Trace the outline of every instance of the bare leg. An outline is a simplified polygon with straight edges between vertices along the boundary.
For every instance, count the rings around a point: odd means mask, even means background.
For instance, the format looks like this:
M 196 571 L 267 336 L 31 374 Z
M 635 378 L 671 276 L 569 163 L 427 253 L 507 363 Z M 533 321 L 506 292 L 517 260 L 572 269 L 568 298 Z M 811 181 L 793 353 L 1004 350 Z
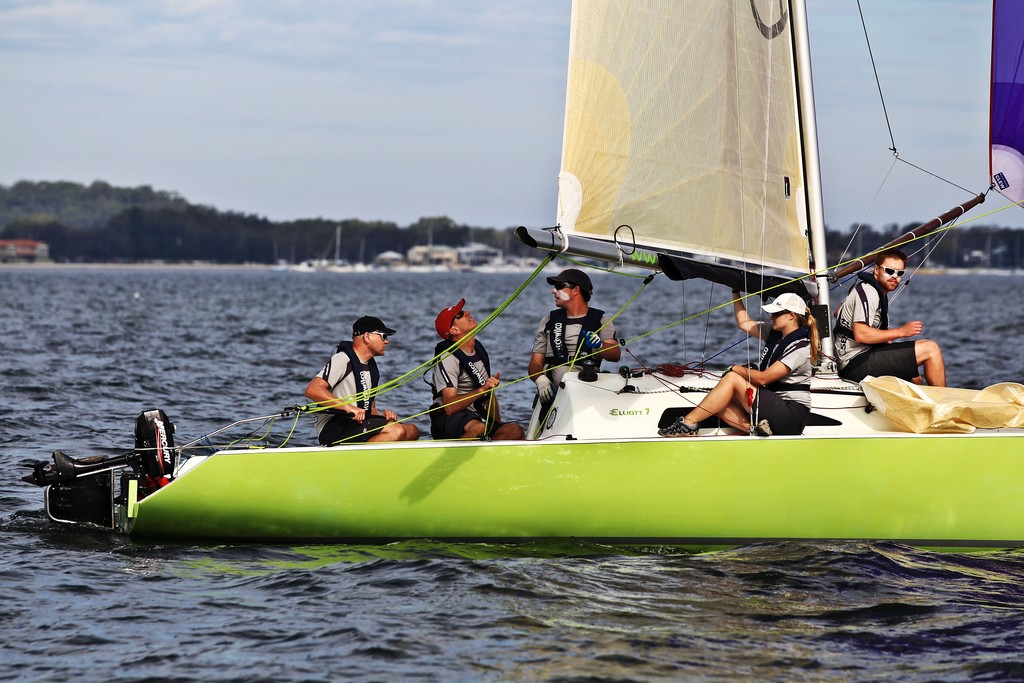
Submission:
M 523 428 L 519 425 L 515 423 L 506 423 L 500 427 L 491 434 L 491 439 L 496 440 L 520 440 L 524 439 L 525 435 Z M 482 438 L 485 434 L 487 425 L 482 421 L 478 420 L 472 420 L 465 425 L 463 434 L 461 438 Z
M 499 427 L 490 437 L 495 440 L 523 440 L 525 436 L 523 428 L 518 423 L 506 423 Z M 485 422 L 478 420 L 472 420 L 465 425 L 462 438 L 480 438 L 484 436 L 486 428 Z
M 737 373 L 727 373 L 699 404 L 684 417 L 685 421 L 691 424 L 696 424 L 713 415 L 717 415 L 726 422 L 743 431 L 750 431 L 749 418 L 746 410 L 747 400 L 746 394 L 751 385 Z
M 388 422 L 379 432 L 366 440 L 369 442 L 384 442 L 407 441 L 417 440 L 420 434 L 418 429 L 415 425 L 396 422 Z
M 923 375 L 929 385 L 939 387 L 946 387 L 946 379 L 943 355 L 938 344 L 931 340 L 917 340 L 915 344 L 916 360 L 919 366 L 923 365 Z
M 525 433 L 522 427 L 516 423 L 505 423 L 494 432 L 491 438 L 495 440 L 521 440 L 525 438 Z

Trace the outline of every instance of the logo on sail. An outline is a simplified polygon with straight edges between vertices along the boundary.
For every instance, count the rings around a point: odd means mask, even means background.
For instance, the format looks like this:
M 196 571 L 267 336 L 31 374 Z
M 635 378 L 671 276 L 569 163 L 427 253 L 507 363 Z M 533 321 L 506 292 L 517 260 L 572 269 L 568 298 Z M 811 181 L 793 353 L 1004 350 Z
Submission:
M 759 30 L 764 37 L 769 40 L 776 38 L 783 32 L 788 22 L 788 15 L 784 8 L 782 0 L 778 3 L 781 15 L 778 21 L 769 26 L 762 20 L 755 4 L 755 0 L 750 0 L 752 14 L 755 22 Z
M 1005 177 L 1004 173 L 1000 172 L 994 175 L 993 178 L 999 190 L 1007 190 L 1009 187 L 1009 183 Z

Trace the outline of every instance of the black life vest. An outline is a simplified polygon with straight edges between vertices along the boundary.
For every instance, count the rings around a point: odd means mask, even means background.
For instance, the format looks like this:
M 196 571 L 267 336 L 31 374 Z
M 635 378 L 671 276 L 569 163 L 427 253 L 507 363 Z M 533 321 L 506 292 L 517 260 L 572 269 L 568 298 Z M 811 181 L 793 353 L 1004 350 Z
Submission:
M 570 359 L 570 352 L 565 341 L 565 332 L 569 319 L 567 313 L 561 308 L 549 312 L 549 319 L 545 328 L 547 336 L 549 354 L 545 359 L 545 363 L 549 366 L 567 364 Z M 601 325 L 601 319 L 604 315 L 604 311 L 590 307 L 582 319 L 579 341 L 587 331 L 597 331 Z M 579 358 L 576 363 L 583 366 L 599 367 L 601 363 L 601 355 L 595 354 L 584 358 Z M 576 356 L 574 348 L 571 355 Z M 581 318 L 573 318 L 574 321 Z
M 855 292 L 863 303 L 867 300 L 862 288 L 866 284 L 871 286 L 878 292 L 879 298 L 880 325 L 878 329 L 885 330 L 889 329 L 888 312 L 888 293 L 875 279 L 872 274 L 861 272 L 856 275 L 861 281 L 853 286 L 850 291 L 850 296 Z M 853 329 L 837 319 L 833 334 L 842 335 L 850 339 L 854 339 Z M 870 344 L 866 346 L 877 346 L 880 344 Z
M 457 359 L 461 368 L 470 378 L 476 388 L 482 387 L 490 376 L 491 372 L 487 351 L 480 340 L 475 340 L 474 355 L 467 354 L 463 347 L 452 350 L 450 354 Z M 435 347 L 434 355 L 435 359 L 445 352 L 452 346 L 453 342 L 447 340 L 438 343 Z M 479 413 L 486 414 L 487 397 L 481 397 L 474 405 Z M 478 368 L 473 361 L 478 358 L 482 363 L 485 370 L 485 375 L 481 376 Z M 435 401 L 440 399 L 440 391 L 437 387 L 433 387 Z
M 759 361 L 758 369 L 763 372 L 774 363 L 781 359 L 790 347 L 810 346 L 810 332 L 809 328 L 801 326 L 784 337 L 778 330 L 772 330 L 766 339 Z M 789 391 L 809 391 L 811 386 L 807 383 L 795 383 L 787 382 L 789 375 L 777 381 L 765 386 L 765 388 L 777 393 Z
M 369 411 L 374 398 L 367 393 L 379 385 L 379 371 L 374 358 L 370 359 L 368 363 L 362 363 L 355 352 L 351 341 L 343 340 L 337 345 L 337 352 L 345 353 L 349 359 L 349 367 L 345 374 L 339 380 L 339 384 L 351 372 L 354 376 L 358 395 L 362 397 L 355 402 L 356 407 Z M 362 370 L 364 366 L 370 372 L 370 386 L 366 386 Z
M 480 376 L 478 369 L 473 362 L 473 357 L 466 353 L 463 347 L 452 350 L 451 354 L 459 361 L 460 366 L 469 376 L 477 388 L 482 387 L 490 375 L 489 357 L 484 346 L 480 340 L 475 340 L 474 353 L 484 365 L 486 376 Z M 447 340 L 438 343 L 435 347 L 434 356 L 438 357 L 452 346 L 452 342 Z

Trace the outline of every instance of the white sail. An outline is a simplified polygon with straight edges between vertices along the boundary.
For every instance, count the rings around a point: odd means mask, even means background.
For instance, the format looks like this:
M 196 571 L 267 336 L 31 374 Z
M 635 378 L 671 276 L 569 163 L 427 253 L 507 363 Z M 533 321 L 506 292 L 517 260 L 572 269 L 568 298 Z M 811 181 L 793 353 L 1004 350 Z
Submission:
M 733 259 L 793 271 L 808 272 L 807 210 L 791 10 L 777 0 L 704 0 L 700 2 L 604 0 L 577 0 L 573 6 L 569 75 L 560 188 L 582 193 L 582 199 L 560 196 L 558 221 L 566 233 L 612 241 L 619 225 L 629 225 L 639 244 L 650 248 Z

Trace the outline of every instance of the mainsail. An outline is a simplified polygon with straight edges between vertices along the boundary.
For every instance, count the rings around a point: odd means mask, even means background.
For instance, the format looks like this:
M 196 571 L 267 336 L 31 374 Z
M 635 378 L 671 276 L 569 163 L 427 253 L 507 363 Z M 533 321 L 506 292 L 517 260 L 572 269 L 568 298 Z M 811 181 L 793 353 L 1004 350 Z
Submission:
M 993 183 L 999 192 L 1014 202 L 1024 201 L 1024 127 L 1021 123 L 1020 112 L 1024 111 L 1024 3 L 1019 0 L 994 0 L 993 7 L 992 77 L 990 134 L 990 167 Z
M 808 195 L 796 77 L 797 61 L 791 8 L 778 0 L 708 0 L 703 2 L 587 0 L 574 2 L 562 168 L 559 179 L 559 225 L 566 234 L 636 244 L 652 249 L 729 259 L 798 273 L 808 273 Z

